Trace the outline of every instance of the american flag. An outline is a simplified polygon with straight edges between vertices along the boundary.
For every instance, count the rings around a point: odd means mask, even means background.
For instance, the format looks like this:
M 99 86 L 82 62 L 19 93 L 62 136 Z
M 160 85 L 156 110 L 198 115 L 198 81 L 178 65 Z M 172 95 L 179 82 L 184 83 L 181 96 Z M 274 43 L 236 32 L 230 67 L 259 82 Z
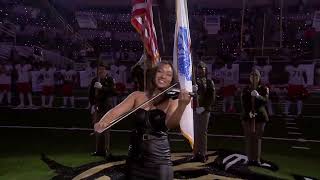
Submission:
M 147 52 L 151 57 L 153 65 L 158 63 L 160 60 L 159 52 L 158 49 L 156 32 L 153 21 L 152 0 L 134 0 L 132 1 L 133 5 L 131 23 L 137 31 L 141 36 L 145 48 Z

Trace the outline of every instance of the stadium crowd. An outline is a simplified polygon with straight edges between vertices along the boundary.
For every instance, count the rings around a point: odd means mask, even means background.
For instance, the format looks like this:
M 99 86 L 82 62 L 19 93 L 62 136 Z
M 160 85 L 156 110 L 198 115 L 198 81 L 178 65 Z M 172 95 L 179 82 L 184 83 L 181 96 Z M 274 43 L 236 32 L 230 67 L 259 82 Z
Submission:
M 112 8 L 91 8 L 79 9 L 70 16 L 62 18 L 63 24 L 57 17 L 52 15 L 52 9 L 58 9 L 57 5 L 53 4 L 47 9 L 41 9 L 33 4 L 18 0 L 12 1 L 0 1 L 0 47 L 0 57 L 1 61 L 0 76 L 0 102 L 4 105 L 12 105 L 20 108 L 26 106 L 26 99 L 30 107 L 34 107 L 33 99 L 35 95 L 42 97 L 37 106 L 46 107 L 52 107 L 56 98 L 61 96 L 63 100 L 59 106 L 66 107 L 68 98 L 71 102 L 71 107 L 76 107 L 77 90 L 87 90 L 90 81 L 96 76 L 96 59 L 110 63 L 109 73 L 114 78 L 119 94 L 127 94 L 135 89 L 131 74 L 131 68 L 140 57 L 143 52 L 142 44 L 130 23 L 130 7 L 116 10 Z M 263 83 L 270 85 L 274 103 L 269 103 L 269 113 L 273 114 L 272 108 L 279 97 L 288 96 L 285 100 L 286 107 L 283 112 L 288 113 L 286 109 L 290 104 L 288 100 L 299 99 L 308 95 L 306 90 L 319 85 L 319 67 L 317 59 L 320 55 L 314 51 L 317 47 L 317 34 L 311 22 L 314 9 L 304 7 L 297 12 L 293 13 L 289 9 L 281 28 L 280 24 L 280 8 L 270 6 L 262 8 L 249 8 L 245 10 L 242 47 L 240 34 L 241 24 L 241 10 L 227 9 L 212 9 L 196 7 L 190 11 L 190 24 L 193 47 L 193 58 L 195 63 L 203 59 L 207 64 L 210 78 L 212 78 L 220 89 L 219 94 L 223 103 L 221 110 L 225 112 L 238 112 L 234 104 L 234 97 L 238 96 L 244 80 L 253 67 L 257 67 L 261 71 Z M 216 35 L 208 34 L 204 20 L 207 16 L 220 16 L 220 26 Z M 265 46 L 274 48 L 267 49 L 259 59 L 261 49 L 257 48 L 253 50 L 249 47 L 260 47 L 262 36 L 271 37 L 266 39 Z M 48 51 L 69 60 L 65 62 L 57 62 L 44 52 Z M 173 12 L 169 22 L 169 27 L 174 27 L 174 16 Z M 24 53 L 21 47 L 28 47 L 28 53 Z M 302 109 L 301 101 L 298 101 L 298 108 Z M 89 20 L 88 24 L 80 23 L 85 20 Z M 264 13 L 269 17 L 263 21 Z M 266 34 L 261 34 L 264 26 Z M 279 39 L 281 30 L 283 39 Z M 282 47 L 278 46 L 282 40 Z M 298 110 L 298 114 L 302 113 Z

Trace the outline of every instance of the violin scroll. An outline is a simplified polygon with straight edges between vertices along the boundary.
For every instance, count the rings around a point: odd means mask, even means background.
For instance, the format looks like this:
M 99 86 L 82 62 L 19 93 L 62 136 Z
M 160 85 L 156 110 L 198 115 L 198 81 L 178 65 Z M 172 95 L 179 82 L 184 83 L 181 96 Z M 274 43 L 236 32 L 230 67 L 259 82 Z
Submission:
M 176 88 L 172 88 L 172 89 L 166 92 L 166 97 L 170 98 L 174 100 L 177 99 L 180 93 L 180 89 Z M 189 95 L 193 97 L 195 97 L 195 93 L 191 92 L 189 92 Z

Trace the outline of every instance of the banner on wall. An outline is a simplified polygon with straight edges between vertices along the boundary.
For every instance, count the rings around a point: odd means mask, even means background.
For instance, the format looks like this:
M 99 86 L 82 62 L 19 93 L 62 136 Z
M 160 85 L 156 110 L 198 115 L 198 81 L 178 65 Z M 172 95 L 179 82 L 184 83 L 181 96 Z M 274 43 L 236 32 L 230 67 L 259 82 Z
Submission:
M 87 63 L 74 63 L 74 70 L 77 71 L 81 71 L 85 70 L 88 65 Z
M 316 31 L 320 31 L 320 11 L 315 11 L 313 21 L 313 27 L 314 27 Z

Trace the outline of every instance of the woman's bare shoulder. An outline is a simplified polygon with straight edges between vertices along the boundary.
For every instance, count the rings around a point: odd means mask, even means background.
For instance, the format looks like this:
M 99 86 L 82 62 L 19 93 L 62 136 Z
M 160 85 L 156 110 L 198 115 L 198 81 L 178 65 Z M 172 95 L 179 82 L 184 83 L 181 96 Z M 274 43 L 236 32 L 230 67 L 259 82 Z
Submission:
M 145 92 L 141 91 L 136 91 L 132 92 L 129 96 L 130 96 L 136 99 L 137 98 L 145 97 Z
M 132 92 L 129 96 L 132 96 L 130 97 L 134 100 L 135 104 L 134 102 L 134 107 L 136 107 L 143 103 L 145 100 L 146 102 L 146 93 L 142 91 L 136 91 Z

